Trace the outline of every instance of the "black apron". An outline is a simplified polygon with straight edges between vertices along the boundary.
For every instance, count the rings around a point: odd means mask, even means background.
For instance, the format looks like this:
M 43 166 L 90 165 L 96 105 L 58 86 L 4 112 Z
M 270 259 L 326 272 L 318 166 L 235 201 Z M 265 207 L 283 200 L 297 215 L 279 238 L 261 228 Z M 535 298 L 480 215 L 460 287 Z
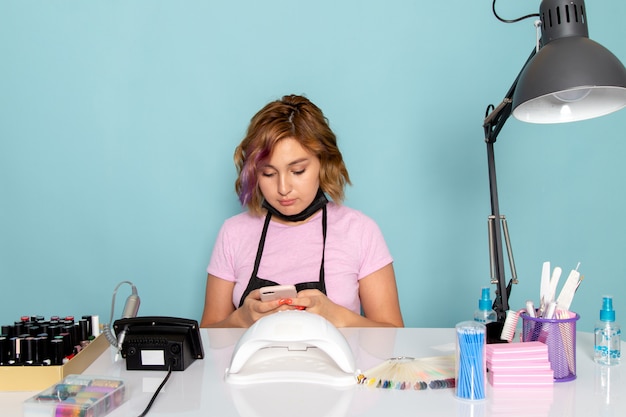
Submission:
M 261 288 L 265 286 L 269 286 L 280 285 L 275 282 L 261 278 L 257 276 L 260 263 L 263 251 L 266 236 L 272 214 L 268 211 L 266 217 L 258 247 L 253 271 L 248 284 L 240 300 L 239 307 L 241 307 L 245 299 L 253 290 Z M 297 292 L 307 289 L 317 289 L 326 295 L 324 272 L 324 258 L 326 237 L 327 225 L 327 210 L 325 205 L 322 209 L 322 222 L 323 244 L 323 249 L 319 277 L 319 281 L 314 281 L 295 284 Z

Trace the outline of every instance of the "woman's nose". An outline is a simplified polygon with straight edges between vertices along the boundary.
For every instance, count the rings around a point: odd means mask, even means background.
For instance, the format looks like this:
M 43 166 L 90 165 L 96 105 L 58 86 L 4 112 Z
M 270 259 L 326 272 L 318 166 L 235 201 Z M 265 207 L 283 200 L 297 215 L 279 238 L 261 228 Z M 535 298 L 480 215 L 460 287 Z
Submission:
M 286 176 L 282 175 L 279 176 L 278 187 L 278 193 L 283 196 L 286 196 L 291 190 L 291 185 L 289 181 Z

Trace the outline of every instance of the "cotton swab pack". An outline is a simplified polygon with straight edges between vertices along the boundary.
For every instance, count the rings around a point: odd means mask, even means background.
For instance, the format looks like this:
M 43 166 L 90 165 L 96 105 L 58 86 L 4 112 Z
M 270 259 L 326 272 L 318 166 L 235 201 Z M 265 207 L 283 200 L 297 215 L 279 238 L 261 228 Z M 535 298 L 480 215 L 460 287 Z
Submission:
M 486 327 L 480 323 L 467 321 L 459 323 L 455 326 L 457 337 L 457 341 L 456 397 L 468 400 L 480 400 L 485 398 L 486 364 L 485 348 L 486 344 Z

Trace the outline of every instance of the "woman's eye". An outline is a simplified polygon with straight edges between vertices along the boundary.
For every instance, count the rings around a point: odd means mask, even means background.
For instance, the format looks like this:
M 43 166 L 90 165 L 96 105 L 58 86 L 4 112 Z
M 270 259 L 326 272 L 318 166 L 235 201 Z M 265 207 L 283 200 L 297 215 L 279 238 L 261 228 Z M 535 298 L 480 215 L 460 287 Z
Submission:
M 303 169 L 298 171 L 293 171 L 293 174 L 296 175 L 300 175 L 304 173 L 306 171 Z
M 271 177 L 276 173 L 272 172 L 262 172 L 262 176 L 267 177 Z

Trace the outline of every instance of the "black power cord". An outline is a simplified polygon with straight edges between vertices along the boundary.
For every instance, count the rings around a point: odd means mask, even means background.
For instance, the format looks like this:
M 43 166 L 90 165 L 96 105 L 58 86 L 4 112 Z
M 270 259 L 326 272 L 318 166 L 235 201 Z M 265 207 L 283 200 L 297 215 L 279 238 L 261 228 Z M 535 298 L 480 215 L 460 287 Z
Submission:
M 170 377 L 172 372 L 172 363 L 170 363 L 168 367 L 168 372 L 164 379 L 159 386 L 153 395 L 146 408 L 145 409 L 138 417 L 142 417 L 146 416 L 153 404 L 156 399 L 156 398 Z
M 536 17 L 540 17 L 539 13 L 530 14 L 514 19 L 510 20 L 501 18 L 496 11 L 495 5 L 496 1 L 497 0 L 493 0 L 492 6 L 492 10 L 495 17 L 502 22 L 507 23 L 515 23 L 523 20 L 529 18 Z

